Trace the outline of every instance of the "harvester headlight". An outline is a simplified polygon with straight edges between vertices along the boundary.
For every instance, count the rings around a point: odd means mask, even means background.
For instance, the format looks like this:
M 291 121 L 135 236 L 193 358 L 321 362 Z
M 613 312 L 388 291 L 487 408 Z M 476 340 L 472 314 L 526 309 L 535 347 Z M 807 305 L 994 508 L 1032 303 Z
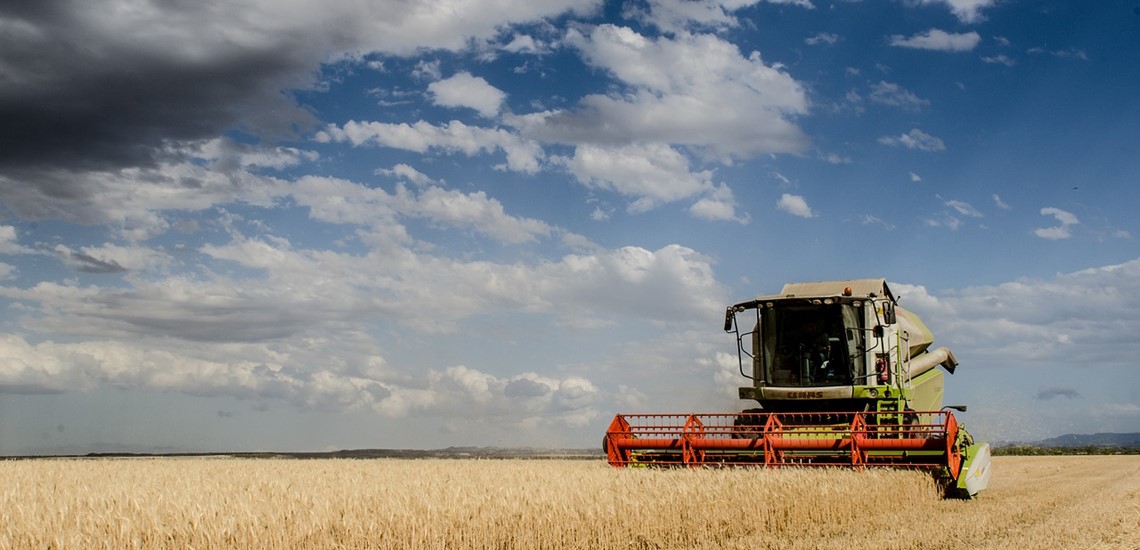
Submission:
M 829 298 L 825 298 L 823 301 L 823 303 L 827 305 L 831 305 L 833 303 L 833 299 Z
M 874 388 L 873 388 L 869 390 L 868 395 L 872 398 L 877 398 L 878 396 L 878 390 Z

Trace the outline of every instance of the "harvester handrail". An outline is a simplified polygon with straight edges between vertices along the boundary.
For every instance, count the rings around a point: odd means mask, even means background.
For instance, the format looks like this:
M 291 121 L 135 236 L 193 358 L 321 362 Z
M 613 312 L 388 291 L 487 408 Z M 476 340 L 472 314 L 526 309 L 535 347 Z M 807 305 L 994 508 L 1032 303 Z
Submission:
M 900 387 L 910 387 L 912 380 L 910 370 L 907 366 L 912 358 L 910 355 L 910 335 L 908 331 L 904 330 L 898 331 L 897 354 L 898 359 L 897 366 L 899 373 Z M 907 352 L 904 358 L 903 352 L 904 348 Z

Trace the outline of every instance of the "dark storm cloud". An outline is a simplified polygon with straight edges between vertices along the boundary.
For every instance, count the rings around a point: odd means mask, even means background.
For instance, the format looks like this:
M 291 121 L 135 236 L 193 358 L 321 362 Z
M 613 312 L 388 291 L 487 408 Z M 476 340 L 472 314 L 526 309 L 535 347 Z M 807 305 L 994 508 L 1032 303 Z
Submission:
M 585 13 L 595 8 L 599 0 L 474 0 L 456 5 L 446 0 L 327 0 L 323 2 L 276 2 L 272 0 L 0 0 L 0 217 L 66 220 L 81 223 L 121 222 L 142 210 L 177 208 L 179 203 L 129 201 L 132 187 L 158 191 L 147 196 L 166 195 L 166 189 L 184 190 L 194 183 L 162 178 L 203 162 L 193 152 L 205 142 L 238 130 L 254 137 L 260 147 L 284 137 L 301 137 L 319 121 L 290 95 L 317 87 L 322 63 L 354 58 L 369 51 L 411 56 L 430 48 L 464 49 L 474 37 L 491 38 L 513 21 L 534 21 L 570 10 Z M 227 201 L 234 194 L 216 195 Z
M 108 15 L 94 23 L 88 16 L 94 5 L 62 0 L 0 4 L 0 119 L 5 127 L 0 134 L 0 172 L 16 182 L 35 182 L 39 169 L 108 170 L 128 166 L 148 166 L 169 155 L 175 144 L 214 137 L 228 128 L 244 128 L 259 135 L 279 136 L 314 123 L 314 118 L 280 91 L 307 86 L 319 60 L 287 34 L 275 42 L 258 42 L 258 47 L 240 46 L 220 36 L 205 16 L 209 6 L 187 3 L 160 6 L 169 22 L 149 13 L 137 18 L 138 28 L 123 23 L 107 29 Z M 163 38 L 160 23 L 175 33 L 167 39 Z M 188 26 L 198 24 L 200 28 L 175 27 L 172 21 Z M 65 187 L 55 193 L 74 193 Z
M 0 383 L 0 395 L 5 394 L 30 395 L 49 395 L 66 393 L 68 389 L 51 387 L 36 383 L 29 383 L 25 384 L 17 383 L 10 384 L 4 383 Z
M 81 272 L 95 274 L 110 274 L 129 271 L 114 260 L 101 260 L 86 254 L 80 253 L 72 253 L 67 258 L 68 262 L 72 264 L 74 268 Z
M 109 313 L 106 320 L 109 326 L 125 334 L 164 336 L 192 341 L 214 343 L 237 342 L 263 342 L 283 339 L 303 332 L 321 320 L 319 314 L 310 318 L 302 314 L 256 305 L 215 308 L 204 307 L 193 304 L 183 304 L 181 308 L 165 312 L 146 312 L 135 314 L 122 310 Z
M 551 388 L 545 384 L 531 380 L 525 379 L 518 379 L 508 383 L 504 390 L 504 394 L 508 397 L 515 397 L 526 398 L 541 397 L 551 393 Z
M 312 117 L 295 106 L 271 86 L 283 61 L 268 54 L 256 54 L 199 67 L 171 66 L 152 59 L 117 59 L 125 63 L 30 86 L 23 90 L 0 91 L 0 119 L 4 120 L 5 130 L 0 136 L 0 168 L 59 167 L 78 169 L 112 169 L 122 166 L 150 165 L 165 155 L 170 144 L 212 137 L 236 123 L 258 133 L 284 134 L 295 125 L 309 125 Z
M 27 290 L 0 289 L 0 295 L 22 299 L 37 297 L 51 303 L 50 308 L 61 313 L 59 317 L 27 320 L 28 326 L 38 331 L 92 337 L 132 339 L 150 337 L 173 338 L 193 342 L 213 343 L 264 342 L 286 339 L 317 327 L 359 322 L 358 312 L 317 303 L 298 304 L 281 294 L 254 290 L 236 292 L 231 289 L 203 287 L 191 294 L 170 293 L 160 286 L 131 291 L 108 288 L 78 296 L 70 292 L 52 296 L 50 287 Z M 48 294 L 40 293 L 47 288 Z
M 1076 399 L 1081 397 L 1077 389 L 1061 387 L 1042 389 L 1037 392 L 1036 399 L 1041 400 L 1048 400 L 1057 397 L 1064 397 L 1068 399 Z

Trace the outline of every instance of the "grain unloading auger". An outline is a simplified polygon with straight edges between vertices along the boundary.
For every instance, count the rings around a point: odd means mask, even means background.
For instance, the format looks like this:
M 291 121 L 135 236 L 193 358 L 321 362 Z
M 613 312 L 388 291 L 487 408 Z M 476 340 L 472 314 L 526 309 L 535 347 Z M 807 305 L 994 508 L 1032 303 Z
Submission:
M 958 363 L 948 347 L 930 348 L 934 337 L 918 317 L 898 306 L 884 279 L 869 279 L 831 282 L 786 284 L 779 295 L 759 297 L 727 308 L 724 329 L 736 336 L 741 375 L 752 383 L 738 389 L 741 399 L 758 401 L 760 407 L 737 413 L 691 414 L 617 414 L 603 441 L 609 463 L 615 466 L 733 466 L 737 465 L 863 467 L 883 466 L 928 469 L 944 484 L 947 495 L 968 498 L 987 487 L 990 476 L 989 444 L 975 442 L 952 412 L 966 410 L 964 406 L 942 407 L 944 370 L 952 374 Z

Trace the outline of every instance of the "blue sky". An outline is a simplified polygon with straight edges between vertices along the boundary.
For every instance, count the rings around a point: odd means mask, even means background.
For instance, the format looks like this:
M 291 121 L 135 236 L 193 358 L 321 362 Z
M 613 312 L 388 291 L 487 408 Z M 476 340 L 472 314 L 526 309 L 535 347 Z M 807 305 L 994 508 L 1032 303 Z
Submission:
M 1135 211 L 1140 202 L 1140 3 L 994 0 L 760 1 L 751 0 L 354 2 L 139 2 L 55 0 L 0 8 L 0 428 L 0 454 L 142 451 L 302 450 L 469 445 L 594 447 L 614 412 L 741 410 L 733 341 L 719 330 L 724 305 L 779 290 L 784 282 L 883 277 L 963 364 L 948 381 L 947 401 L 971 405 L 964 419 L 978 437 L 994 440 L 1032 440 L 1069 432 L 1140 431 L 1140 268 Z

